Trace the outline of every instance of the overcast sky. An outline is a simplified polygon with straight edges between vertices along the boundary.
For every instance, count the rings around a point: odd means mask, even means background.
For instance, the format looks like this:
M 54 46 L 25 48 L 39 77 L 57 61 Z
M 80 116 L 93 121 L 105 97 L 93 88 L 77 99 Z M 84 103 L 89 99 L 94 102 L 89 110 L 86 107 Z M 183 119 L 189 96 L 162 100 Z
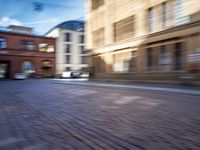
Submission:
M 0 26 L 2 27 L 6 27 L 11 24 L 16 25 L 20 25 L 24 26 L 33 27 L 36 34 L 43 34 L 49 30 L 56 25 L 64 21 L 78 19 L 83 19 L 84 15 L 85 0 L 0 0 Z

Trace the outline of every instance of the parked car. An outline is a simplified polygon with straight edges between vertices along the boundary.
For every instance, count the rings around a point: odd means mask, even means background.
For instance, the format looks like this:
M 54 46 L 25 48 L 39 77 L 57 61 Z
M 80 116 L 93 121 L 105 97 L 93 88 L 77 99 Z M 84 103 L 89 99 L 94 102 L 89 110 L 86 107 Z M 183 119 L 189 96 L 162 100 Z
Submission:
M 81 73 L 80 77 L 83 78 L 89 78 L 89 73 L 88 72 L 84 72 L 82 73 Z
M 80 78 L 82 73 L 79 71 L 74 71 L 71 73 L 71 77 L 74 78 Z
M 66 72 L 62 72 L 64 73 L 58 74 L 55 76 L 58 78 L 89 78 L 89 73 L 88 72 L 74 71 L 68 71 Z
M 14 79 L 19 80 L 23 80 L 27 78 L 26 75 L 27 74 L 21 73 L 15 73 Z
M 71 76 L 72 72 L 70 71 L 65 72 L 61 73 L 60 78 L 71 78 Z

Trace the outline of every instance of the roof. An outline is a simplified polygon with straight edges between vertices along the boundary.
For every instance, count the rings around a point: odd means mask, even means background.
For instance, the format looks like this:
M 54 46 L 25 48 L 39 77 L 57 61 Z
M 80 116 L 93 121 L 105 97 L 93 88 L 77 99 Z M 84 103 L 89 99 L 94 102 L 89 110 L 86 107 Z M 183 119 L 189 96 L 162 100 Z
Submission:
M 17 32 L 6 30 L 1 30 L 0 28 L 0 37 L 2 34 L 6 34 L 20 36 L 24 36 L 36 38 L 49 38 L 50 40 L 51 37 L 42 36 L 42 35 L 29 34 Z
M 49 31 L 45 34 L 47 34 L 51 32 L 53 30 L 57 28 L 62 29 L 66 29 L 76 31 L 84 31 L 84 21 L 70 20 L 71 21 L 66 21 L 59 24 L 54 27 Z

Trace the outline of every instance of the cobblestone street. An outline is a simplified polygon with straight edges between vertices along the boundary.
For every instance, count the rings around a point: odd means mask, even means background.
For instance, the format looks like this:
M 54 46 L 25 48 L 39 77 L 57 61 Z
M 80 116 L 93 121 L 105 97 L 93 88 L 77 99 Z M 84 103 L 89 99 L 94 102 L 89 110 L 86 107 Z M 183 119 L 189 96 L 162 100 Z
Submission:
M 199 96 L 146 90 L 110 88 L 92 87 L 91 86 L 60 84 L 48 79 L 39 80 L 9 81 L 0 81 L 0 150 L 200 150 L 200 101 Z

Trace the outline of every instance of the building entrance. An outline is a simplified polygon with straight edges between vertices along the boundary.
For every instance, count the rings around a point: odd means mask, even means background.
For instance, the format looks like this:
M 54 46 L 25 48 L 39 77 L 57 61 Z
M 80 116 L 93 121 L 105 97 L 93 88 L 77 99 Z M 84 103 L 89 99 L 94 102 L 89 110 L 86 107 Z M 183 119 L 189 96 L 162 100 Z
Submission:
M 48 77 L 52 77 L 53 76 L 52 65 L 50 61 L 43 61 L 42 68 L 43 77 L 48 78 Z
M 0 79 L 7 78 L 9 78 L 9 69 L 10 65 L 9 61 L 0 61 Z

